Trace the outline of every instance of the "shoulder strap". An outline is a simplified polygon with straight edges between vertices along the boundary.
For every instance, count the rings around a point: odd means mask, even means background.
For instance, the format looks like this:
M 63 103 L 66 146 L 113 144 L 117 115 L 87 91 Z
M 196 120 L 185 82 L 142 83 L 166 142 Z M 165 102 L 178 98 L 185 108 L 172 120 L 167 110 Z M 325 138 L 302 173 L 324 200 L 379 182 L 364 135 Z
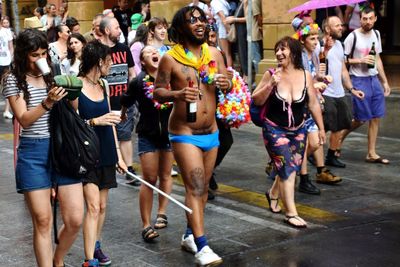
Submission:
M 353 57 L 354 52 L 357 39 L 357 36 L 354 30 L 352 33 L 353 37 L 354 37 L 352 46 L 351 51 L 348 57 L 350 58 L 354 58 Z

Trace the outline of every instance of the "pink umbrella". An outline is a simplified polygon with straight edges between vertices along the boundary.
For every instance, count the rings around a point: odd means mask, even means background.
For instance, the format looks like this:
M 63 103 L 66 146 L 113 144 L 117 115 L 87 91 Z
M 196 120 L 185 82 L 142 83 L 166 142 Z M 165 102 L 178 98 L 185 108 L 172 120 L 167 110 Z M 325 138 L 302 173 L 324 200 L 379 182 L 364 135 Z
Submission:
M 310 10 L 325 8 L 352 4 L 361 2 L 365 2 L 365 0 L 310 0 L 301 5 L 300 5 L 289 10 L 288 12 L 299 12 L 303 11 Z

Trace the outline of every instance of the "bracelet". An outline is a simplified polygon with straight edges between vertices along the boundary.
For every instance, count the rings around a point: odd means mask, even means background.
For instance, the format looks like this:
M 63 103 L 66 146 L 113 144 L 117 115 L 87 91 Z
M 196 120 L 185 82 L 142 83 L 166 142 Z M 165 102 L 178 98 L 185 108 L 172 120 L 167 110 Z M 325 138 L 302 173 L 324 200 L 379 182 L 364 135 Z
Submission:
M 93 118 L 89 120 L 89 124 L 92 128 L 93 127 L 96 125 L 94 121 L 94 118 Z
M 50 111 L 52 109 L 50 108 L 45 104 L 45 100 L 42 100 L 41 103 L 42 108 L 46 110 L 46 111 Z
M 357 88 L 352 87 L 348 90 L 350 93 L 354 90 L 357 90 L 355 89 Z

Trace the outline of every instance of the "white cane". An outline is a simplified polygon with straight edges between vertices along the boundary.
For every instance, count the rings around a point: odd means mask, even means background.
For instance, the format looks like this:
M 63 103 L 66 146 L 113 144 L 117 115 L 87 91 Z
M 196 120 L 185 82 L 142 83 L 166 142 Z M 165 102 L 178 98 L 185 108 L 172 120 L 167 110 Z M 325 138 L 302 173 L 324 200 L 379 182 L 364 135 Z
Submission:
M 138 180 L 143 183 L 147 186 L 154 190 L 160 194 L 164 196 L 182 208 L 191 214 L 192 214 L 192 210 L 180 202 L 169 195 L 162 191 L 158 188 L 149 183 L 140 177 L 128 171 L 126 171 L 127 174 L 133 178 Z

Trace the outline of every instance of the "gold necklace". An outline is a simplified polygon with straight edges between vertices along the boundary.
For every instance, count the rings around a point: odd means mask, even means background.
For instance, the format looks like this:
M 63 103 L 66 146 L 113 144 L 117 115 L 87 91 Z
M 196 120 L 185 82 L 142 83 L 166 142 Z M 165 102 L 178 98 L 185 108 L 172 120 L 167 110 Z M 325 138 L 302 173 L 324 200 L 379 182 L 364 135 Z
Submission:
M 99 84 L 98 80 L 97 82 L 95 82 L 92 80 L 87 76 L 85 76 L 85 77 L 90 84 L 94 86 L 98 85 Z

